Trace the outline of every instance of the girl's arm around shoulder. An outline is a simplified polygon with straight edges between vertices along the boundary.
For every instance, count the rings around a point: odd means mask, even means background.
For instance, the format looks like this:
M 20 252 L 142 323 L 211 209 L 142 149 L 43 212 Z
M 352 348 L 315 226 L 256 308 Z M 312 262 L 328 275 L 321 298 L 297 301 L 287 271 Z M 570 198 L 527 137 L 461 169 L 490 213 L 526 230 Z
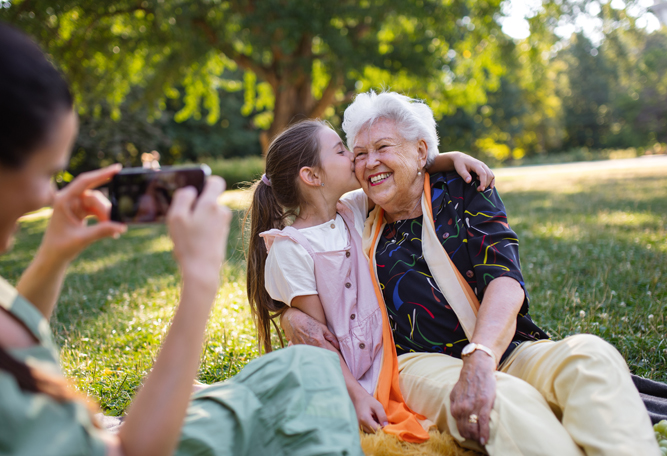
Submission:
M 476 173 L 480 184 L 476 190 L 483 191 L 487 188 L 495 188 L 495 178 L 494 174 L 486 164 L 479 160 L 469 155 L 455 151 L 438 154 L 432 164 L 428 167 L 427 172 L 432 173 L 451 171 L 455 171 L 469 184 L 472 180 L 471 173 Z

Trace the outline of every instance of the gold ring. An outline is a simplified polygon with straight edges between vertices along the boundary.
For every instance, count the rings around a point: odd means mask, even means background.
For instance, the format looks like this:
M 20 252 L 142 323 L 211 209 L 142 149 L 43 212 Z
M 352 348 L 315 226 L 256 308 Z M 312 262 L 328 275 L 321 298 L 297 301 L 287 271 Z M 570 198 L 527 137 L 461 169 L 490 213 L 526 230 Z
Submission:
M 475 414 L 471 414 L 468 419 L 469 423 L 473 424 L 477 424 L 478 422 L 478 416 Z

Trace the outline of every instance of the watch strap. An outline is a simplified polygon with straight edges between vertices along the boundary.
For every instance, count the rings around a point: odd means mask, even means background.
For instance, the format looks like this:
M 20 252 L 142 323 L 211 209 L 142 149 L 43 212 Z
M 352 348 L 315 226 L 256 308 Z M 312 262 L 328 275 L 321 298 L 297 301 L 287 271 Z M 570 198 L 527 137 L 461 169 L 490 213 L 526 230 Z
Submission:
M 468 353 L 464 355 L 461 356 L 463 357 L 467 357 L 471 355 L 477 350 L 480 350 L 489 355 L 492 359 L 496 368 L 498 365 L 498 361 L 496 356 L 494 352 L 489 348 L 481 344 L 475 343 L 471 343 L 464 347 L 464 351 L 468 346 L 472 346 L 472 350 Z

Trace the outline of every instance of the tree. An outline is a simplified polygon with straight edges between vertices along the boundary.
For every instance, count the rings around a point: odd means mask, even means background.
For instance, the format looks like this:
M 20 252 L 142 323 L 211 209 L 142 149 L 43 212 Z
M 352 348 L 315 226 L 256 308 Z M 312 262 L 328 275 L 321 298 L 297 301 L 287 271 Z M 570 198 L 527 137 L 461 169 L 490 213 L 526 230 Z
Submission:
M 245 102 L 241 112 L 252 117 L 257 126 L 266 130 L 261 139 L 265 148 L 269 139 L 296 118 L 331 116 L 332 106 L 349 101 L 356 91 L 387 87 L 427 99 L 438 115 L 455 111 L 457 107 L 484 104 L 486 89 L 496 87 L 503 70 L 492 38 L 500 30 L 493 16 L 499 12 L 500 0 L 340 0 L 334 3 L 305 0 L 179 0 L 120 0 L 115 2 L 95 0 L 63 0 L 56 3 L 45 0 L 15 0 L 0 12 L 0 17 L 32 34 L 63 68 L 73 84 L 81 109 L 94 112 L 104 100 L 110 107 L 112 118 L 119 119 L 121 105 L 133 88 L 140 88 L 145 97 L 138 104 L 147 105 L 154 118 L 166 107 L 166 99 L 183 96 L 184 105 L 174 119 L 200 118 L 204 107 L 208 123 L 215 123 L 220 116 L 218 89 L 244 90 Z M 243 81 L 227 76 L 237 70 L 244 71 Z

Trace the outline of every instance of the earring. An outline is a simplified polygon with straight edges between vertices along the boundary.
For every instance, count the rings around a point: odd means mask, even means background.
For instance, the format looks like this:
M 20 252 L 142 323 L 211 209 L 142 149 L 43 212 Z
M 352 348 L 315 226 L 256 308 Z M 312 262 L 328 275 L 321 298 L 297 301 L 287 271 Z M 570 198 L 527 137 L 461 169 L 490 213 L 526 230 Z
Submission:
M 422 172 L 421 174 L 421 171 L 418 171 L 417 175 L 420 176 L 421 176 Z

